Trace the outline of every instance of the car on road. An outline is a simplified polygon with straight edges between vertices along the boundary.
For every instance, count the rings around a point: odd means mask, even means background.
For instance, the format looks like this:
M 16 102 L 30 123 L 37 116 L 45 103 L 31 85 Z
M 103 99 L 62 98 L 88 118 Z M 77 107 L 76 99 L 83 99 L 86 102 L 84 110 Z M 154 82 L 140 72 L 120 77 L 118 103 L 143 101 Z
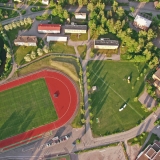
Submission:
M 69 136 L 67 135 L 65 136 L 64 136 L 60 138 L 60 142 L 63 142 L 69 139 Z
M 158 130 L 160 127 L 160 125 L 158 125 L 157 128 Z

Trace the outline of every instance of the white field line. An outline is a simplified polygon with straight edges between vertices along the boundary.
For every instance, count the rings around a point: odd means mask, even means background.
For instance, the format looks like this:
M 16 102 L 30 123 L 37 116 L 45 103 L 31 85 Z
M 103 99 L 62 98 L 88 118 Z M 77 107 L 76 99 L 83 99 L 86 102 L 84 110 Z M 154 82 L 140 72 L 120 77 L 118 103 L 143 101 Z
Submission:
M 97 77 L 106 85 L 115 93 L 125 102 L 127 101 L 118 93 L 108 84 L 102 79 L 98 76 L 91 70 L 96 77 Z M 130 106 L 132 110 L 134 110 L 142 119 L 142 115 L 138 112 L 128 103 L 127 102 L 128 106 Z

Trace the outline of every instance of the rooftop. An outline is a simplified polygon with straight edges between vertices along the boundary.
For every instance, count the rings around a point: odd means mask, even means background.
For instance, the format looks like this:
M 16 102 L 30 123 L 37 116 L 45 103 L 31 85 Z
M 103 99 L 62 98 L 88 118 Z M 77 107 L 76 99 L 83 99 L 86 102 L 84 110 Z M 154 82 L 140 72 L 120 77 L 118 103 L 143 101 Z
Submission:
M 37 37 L 35 36 L 19 36 L 13 41 L 16 42 L 35 42 L 36 44 L 37 40 Z
M 160 69 L 159 69 L 153 74 L 157 77 L 160 78 Z
M 120 43 L 116 40 L 104 39 L 102 40 L 103 39 L 99 40 L 95 40 L 95 45 L 111 45 L 116 46 L 114 45 L 118 46 L 119 44 Z
M 140 26 L 144 26 L 148 28 L 149 28 L 152 22 L 152 21 L 146 18 L 139 15 L 137 15 L 134 20 L 134 24 L 135 23 Z
M 78 30 L 87 30 L 87 25 L 65 25 L 65 29 L 70 29 L 73 30 L 71 29 Z
M 61 25 L 59 24 L 39 24 L 38 26 L 38 30 L 60 30 L 61 29 Z

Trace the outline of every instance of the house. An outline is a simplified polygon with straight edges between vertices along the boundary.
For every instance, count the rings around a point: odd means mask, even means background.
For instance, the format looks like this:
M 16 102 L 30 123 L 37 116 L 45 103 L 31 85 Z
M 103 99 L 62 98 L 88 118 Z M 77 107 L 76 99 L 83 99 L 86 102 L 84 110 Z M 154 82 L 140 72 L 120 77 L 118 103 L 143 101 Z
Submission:
M 42 0 L 42 4 L 47 5 L 49 4 L 49 0 Z
M 144 151 L 143 151 L 138 155 L 136 160 L 160 160 L 160 144 L 158 141 L 156 142 L 152 145 L 148 145 Z
M 134 20 L 133 25 L 137 28 L 144 29 L 142 30 L 147 30 L 150 26 L 152 22 L 152 21 L 146 18 L 139 15 L 136 15 L 135 19 Z
M 86 18 L 86 13 L 82 13 L 76 12 L 75 15 L 75 19 L 81 19 L 85 20 Z
M 41 33 L 60 33 L 61 27 L 61 25 L 59 24 L 39 24 L 38 27 L 38 32 Z
M 99 40 L 94 40 L 94 48 L 97 49 L 117 49 L 119 45 L 119 42 L 116 40 L 111 40 L 108 38 L 103 38 Z
M 47 42 L 53 41 L 57 41 L 66 42 L 67 41 L 67 37 L 62 36 L 64 37 L 60 36 L 47 36 Z
M 17 47 L 18 45 L 23 46 L 37 46 L 37 41 L 38 43 L 37 38 L 36 36 L 18 36 L 17 39 L 14 40 L 14 43 Z
M 64 28 L 65 33 L 86 33 L 87 31 L 87 25 L 78 25 L 72 24 L 70 25 L 65 25 L 65 30 Z
M 153 79 L 155 80 L 154 83 L 153 83 L 156 88 L 158 88 L 159 91 L 160 89 L 160 69 L 158 69 L 152 76 Z

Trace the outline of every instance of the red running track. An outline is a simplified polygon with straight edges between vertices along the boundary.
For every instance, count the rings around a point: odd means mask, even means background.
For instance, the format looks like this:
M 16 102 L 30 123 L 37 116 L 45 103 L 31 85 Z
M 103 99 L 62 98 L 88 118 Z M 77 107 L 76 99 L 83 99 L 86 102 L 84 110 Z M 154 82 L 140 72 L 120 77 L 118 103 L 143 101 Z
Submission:
M 3 148 L 7 146 L 12 145 L 14 144 L 30 138 L 44 133 L 58 128 L 62 126 L 68 122 L 73 115 L 77 107 L 78 102 L 78 98 L 77 91 L 74 85 L 70 79 L 68 77 L 61 73 L 57 71 L 44 70 L 18 79 L 0 86 L 0 92 L 29 82 L 40 78 L 44 78 L 48 87 L 48 89 L 58 116 L 58 120 L 57 120 L 53 122 L 28 131 L 9 138 L 0 141 L 0 148 Z M 57 92 L 58 90 L 59 94 L 58 99 L 53 96 L 55 92 Z

